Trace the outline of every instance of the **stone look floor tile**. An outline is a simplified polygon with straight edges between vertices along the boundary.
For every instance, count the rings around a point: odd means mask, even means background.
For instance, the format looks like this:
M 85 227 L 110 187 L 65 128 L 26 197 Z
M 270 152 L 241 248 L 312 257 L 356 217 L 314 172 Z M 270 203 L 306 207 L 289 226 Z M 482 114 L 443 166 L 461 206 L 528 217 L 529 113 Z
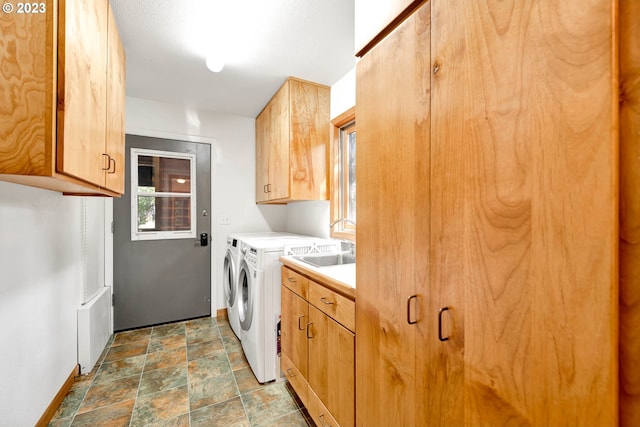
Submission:
M 150 341 L 149 346 L 148 352 L 151 353 L 165 350 L 174 349 L 186 346 L 186 338 L 184 334 L 179 335 L 157 336 L 152 336 Z
M 184 335 L 186 329 L 184 323 L 172 323 L 170 324 L 156 326 L 152 328 L 151 336 L 152 338 L 157 337 L 164 337 L 172 335 Z
M 110 362 L 105 362 L 102 364 L 95 377 L 94 383 L 97 384 L 108 382 L 118 379 L 141 374 L 145 363 L 145 356 L 142 355 Z
M 220 338 L 216 338 L 215 340 L 197 343 L 188 346 L 187 352 L 188 360 L 189 361 L 213 355 L 217 353 L 221 350 L 224 351 L 224 346 Z
M 279 383 L 242 395 L 241 397 L 251 425 L 261 425 L 288 414 L 297 410 L 298 408 L 283 384 Z
M 53 416 L 52 420 L 60 419 L 72 416 L 77 412 L 90 387 L 90 383 L 81 383 L 83 384 L 74 383 L 74 384 L 65 398 Z
M 139 341 L 132 343 L 119 345 L 111 347 L 104 360 L 106 362 L 110 362 L 131 357 L 138 356 L 146 354 L 148 345 L 148 341 Z
M 192 382 L 208 378 L 231 373 L 231 368 L 228 361 L 227 356 L 223 349 L 207 357 L 193 360 L 188 363 L 189 379 Z
M 102 407 L 109 406 L 136 398 L 139 383 L 140 379 L 140 375 L 136 375 L 129 377 L 120 379 L 106 383 L 92 385 L 88 391 L 81 406 L 78 411 L 79 414 L 91 411 Z
M 146 371 L 170 367 L 182 364 L 186 364 L 187 360 L 187 351 L 186 347 L 181 347 L 179 348 L 160 351 L 146 354 L 144 369 Z
M 250 427 L 248 419 L 246 415 L 240 398 L 238 397 L 210 406 L 205 407 L 191 412 L 191 427 Z
M 189 381 L 190 404 L 191 410 L 197 409 L 224 401 L 239 395 L 233 374 L 229 373 L 197 381 Z
M 126 344 L 130 344 L 136 342 L 141 342 L 148 341 L 152 330 L 152 328 L 146 328 L 129 331 L 115 333 L 111 346 L 116 346 Z
M 231 329 L 226 319 L 203 318 L 189 321 L 117 333 L 111 337 L 97 364 L 89 374 L 77 377 L 71 390 L 50 422 L 50 427 L 89 426 L 133 426 L 152 425 L 156 427 L 236 426 L 240 427 L 315 426 L 310 417 L 288 383 L 259 385 L 244 356 L 241 343 Z
M 268 385 L 264 385 L 259 383 L 256 378 L 251 368 L 244 368 L 233 371 L 240 394 L 242 394 L 262 388 Z
M 192 344 L 215 340 L 220 338 L 220 335 L 217 329 L 212 327 L 213 328 L 194 329 L 196 330 L 188 330 L 186 334 L 187 338 L 187 342 L 189 345 Z
M 296 410 L 296 411 L 278 418 L 259 425 L 259 427 L 309 427 L 309 424 L 300 410 Z
M 145 396 L 138 397 L 131 422 L 132 427 L 138 426 L 155 425 L 171 420 L 189 413 L 189 399 L 187 386 L 185 385 L 180 387 Z
M 149 371 L 144 372 L 140 381 L 138 397 L 163 391 L 187 384 L 187 368 L 186 363 L 182 366 L 177 366 Z
M 125 427 L 129 426 L 135 402 L 135 400 L 129 400 L 114 405 L 101 408 L 92 411 L 77 415 L 74 419 L 72 425 L 74 427 L 78 426 L 105 427 Z

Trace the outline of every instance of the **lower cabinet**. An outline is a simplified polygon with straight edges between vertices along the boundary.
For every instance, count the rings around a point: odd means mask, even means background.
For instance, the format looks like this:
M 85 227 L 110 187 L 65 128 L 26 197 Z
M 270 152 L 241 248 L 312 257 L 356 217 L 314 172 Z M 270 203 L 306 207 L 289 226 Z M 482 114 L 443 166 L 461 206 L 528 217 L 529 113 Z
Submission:
M 282 350 L 281 367 L 286 377 L 318 426 L 336 426 L 349 427 L 355 425 L 355 361 L 355 302 L 305 277 L 286 267 L 282 267 L 282 311 L 281 318 Z

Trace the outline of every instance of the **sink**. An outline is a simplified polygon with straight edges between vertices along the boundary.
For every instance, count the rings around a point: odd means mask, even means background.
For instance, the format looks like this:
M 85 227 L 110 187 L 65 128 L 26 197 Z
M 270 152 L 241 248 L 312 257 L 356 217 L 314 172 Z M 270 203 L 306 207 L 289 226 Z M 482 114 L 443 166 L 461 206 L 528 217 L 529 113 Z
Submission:
M 355 256 L 347 254 L 327 254 L 323 255 L 314 255 L 298 256 L 294 257 L 294 258 L 314 266 L 317 267 L 323 267 L 341 265 L 347 264 L 351 264 L 355 263 Z

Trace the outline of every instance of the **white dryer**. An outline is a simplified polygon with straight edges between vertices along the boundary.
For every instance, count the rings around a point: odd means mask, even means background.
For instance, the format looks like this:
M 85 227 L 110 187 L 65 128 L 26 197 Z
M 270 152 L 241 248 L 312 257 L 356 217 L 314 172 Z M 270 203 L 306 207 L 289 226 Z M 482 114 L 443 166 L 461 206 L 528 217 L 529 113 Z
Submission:
M 242 241 L 246 239 L 257 239 L 283 237 L 290 237 L 295 235 L 283 232 L 250 232 L 246 233 L 236 233 L 228 235 L 227 240 L 227 249 L 223 264 L 223 281 L 224 295 L 229 323 L 235 335 L 241 340 L 241 333 L 238 309 L 238 289 L 239 285 L 238 278 L 239 268 L 243 257 L 242 246 Z
M 299 236 L 295 237 L 272 239 L 248 239 L 243 242 L 244 257 L 240 265 L 239 275 L 238 310 L 241 329 L 241 342 L 246 357 L 258 381 L 262 383 L 280 378 L 280 366 L 277 342 L 278 326 L 281 310 L 281 295 L 280 291 L 281 277 L 281 264 L 278 258 L 283 255 L 285 247 L 316 248 L 326 246 L 330 248 L 336 247 L 335 240 L 332 244 L 326 239 Z

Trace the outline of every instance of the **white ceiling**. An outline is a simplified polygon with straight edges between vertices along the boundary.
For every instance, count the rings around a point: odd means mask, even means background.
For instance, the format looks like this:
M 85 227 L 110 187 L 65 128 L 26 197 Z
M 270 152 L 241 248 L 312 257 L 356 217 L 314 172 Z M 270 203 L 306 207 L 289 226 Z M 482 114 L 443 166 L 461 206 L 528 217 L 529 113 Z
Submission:
M 354 67 L 354 0 L 110 0 L 127 57 L 127 96 L 152 100 L 216 112 L 255 117 L 289 75 L 331 86 Z M 220 51 L 226 64 L 220 73 L 212 73 L 206 68 L 205 59 L 209 52 Z

